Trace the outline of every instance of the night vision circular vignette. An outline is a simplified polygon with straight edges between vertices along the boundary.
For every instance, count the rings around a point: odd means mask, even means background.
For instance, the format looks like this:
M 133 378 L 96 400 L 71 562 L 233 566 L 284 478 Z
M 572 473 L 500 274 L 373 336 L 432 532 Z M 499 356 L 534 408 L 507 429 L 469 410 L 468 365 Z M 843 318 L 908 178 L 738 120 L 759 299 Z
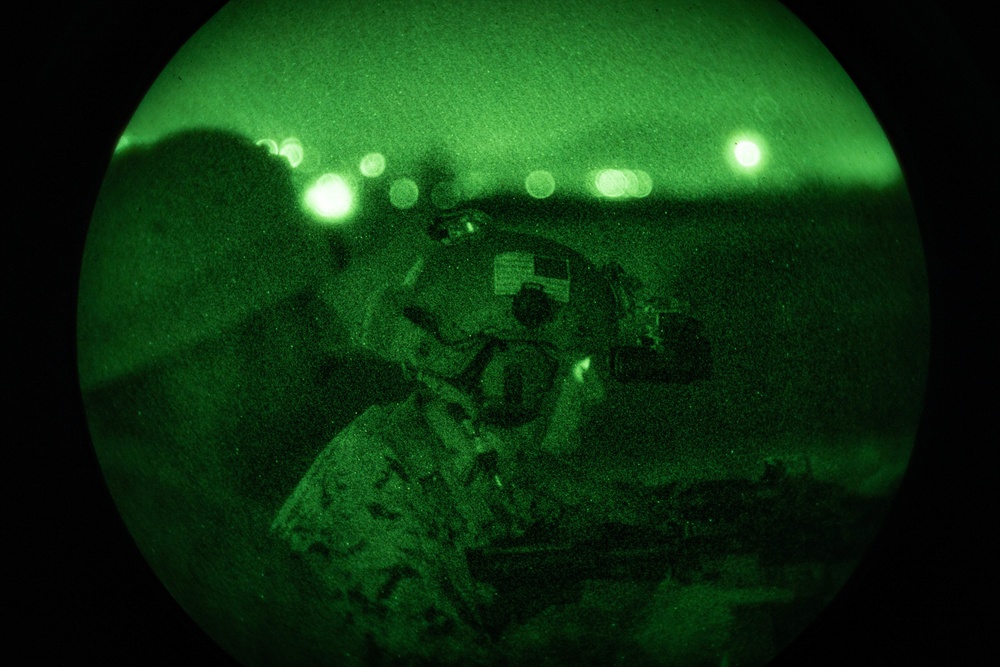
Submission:
M 835 597 L 875 537 L 909 461 L 921 410 L 929 346 L 928 290 L 919 233 L 900 166 L 879 123 L 844 70 L 802 23 L 777 3 L 463 3 L 274 1 L 230 3 L 189 40 L 154 83 L 120 139 L 98 197 L 84 253 L 78 317 L 79 374 L 90 431 L 108 487 L 132 536 L 166 588 L 208 635 L 244 664 L 764 665 L 797 637 Z

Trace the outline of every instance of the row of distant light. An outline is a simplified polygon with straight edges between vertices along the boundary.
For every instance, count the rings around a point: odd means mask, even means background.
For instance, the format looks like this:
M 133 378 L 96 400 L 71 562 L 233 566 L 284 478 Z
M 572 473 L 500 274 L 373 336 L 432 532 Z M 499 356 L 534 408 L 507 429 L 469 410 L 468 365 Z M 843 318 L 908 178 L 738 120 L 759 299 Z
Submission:
M 354 191 L 346 179 L 338 174 L 328 173 L 319 177 L 306 191 L 304 201 L 311 211 L 321 219 L 336 220 L 346 217 L 353 209 Z M 589 173 L 588 185 L 595 195 L 611 198 L 643 198 L 652 192 L 652 179 L 646 171 L 623 169 L 602 169 Z M 390 204 L 399 209 L 409 209 L 417 203 L 420 193 L 417 184 L 410 178 L 398 178 L 391 183 L 389 191 Z M 286 138 L 280 145 L 272 139 L 261 139 L 256 144 L 266 147 L 272 154 L 284 156 L 293 168 L 300 165 L 304 156 L 302 145 L 296 138 Z M 544 170 L 531 171 L 525 179 L 525 188 L 528 194 L 537 199 L 547 198 L 555 192 L 556 182 L 552 174 Z M 734 156 L 738 164 L 747 168 L 755 166 L 761 161 L 761 150 L 753 141 L 743 140 L 735 143 Z M 373 152 L 366 155 L 360 160 L 359 171 L 365 178 L 377 178 L 385 172 L 386 160 L 382 154 Z M 443 183 L 437 185 L 431 193 L 431 201 L 440 208 L 449 208 L 458 202 L 460 194 L 453 184 Z

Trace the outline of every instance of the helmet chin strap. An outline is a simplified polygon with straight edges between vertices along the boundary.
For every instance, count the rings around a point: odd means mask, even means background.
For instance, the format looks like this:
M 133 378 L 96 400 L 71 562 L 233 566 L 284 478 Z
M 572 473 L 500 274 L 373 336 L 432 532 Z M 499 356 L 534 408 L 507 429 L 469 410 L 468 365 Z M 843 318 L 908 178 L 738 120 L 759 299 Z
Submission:
M 481 420 L 477 406 L 469 394 L 456 387 L 445 379 L 421 371 L 416 377 L 431 391 L 435 398 L 428 407 L 426 414 L 429 423 L 448 448 L 462 455 L 482 453 L 491 449 L 507 449 L 499 435 L 486 428 Z
M 433 398 L 425 405 L 424 416 L 428 424 L 448 449 L 455 455 L 445 468 L 445 476 L 453 482 L 466 478 L 480 456 L 493 450 L 498 456 L 498 468 L 494 480 L 497 486 L 502 488 L 524 435 L 517 431 L 524 431 L 524 426 L 509 433 L 499 433 L 479 421 L 476 416 L 476 409 L 469 396 L 443 379 L 422 372 L 417 378 L 432 391 Z
M 541 420 L 537 419 L 527 424 L 511 428 L 503 428 L 489 424 L 483 420 L 478 405 L 470 394 L 460 389 L 445 379 L 425 372 L 418 372 L 417 379 L 428 388 L 435 397 L 436 406 L 431 406 L 428 412 L 428 418 L 432 426 L 450 448 L 461 451 L 474 451 L 478 453 L 493 449 L 507 451 L 514 447 L 527 445 L 534 440 Z M 457 406 L 453 411 L 449 406 Z

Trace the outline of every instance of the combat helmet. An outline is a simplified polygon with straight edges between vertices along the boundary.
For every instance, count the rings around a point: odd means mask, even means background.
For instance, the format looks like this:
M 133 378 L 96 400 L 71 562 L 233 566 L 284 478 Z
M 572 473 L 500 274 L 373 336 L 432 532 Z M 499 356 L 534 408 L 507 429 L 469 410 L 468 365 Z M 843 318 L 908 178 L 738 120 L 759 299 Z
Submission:
M 392 356 L 404 363 L 419 379 L 466 409 L 472 418 L 501 427 L 517 427 L 539 417 L 558 380 L 580 364 L 597 366 L 607 356 L 617 328 L 616 298 L 603 272 L 579 252 L 542 236 L 500 229 L 481 211 L 464 210 L 436 217 L 428 232 L 439 243 L 412 269 L 389 307 L 400 325 L 395 328 Z

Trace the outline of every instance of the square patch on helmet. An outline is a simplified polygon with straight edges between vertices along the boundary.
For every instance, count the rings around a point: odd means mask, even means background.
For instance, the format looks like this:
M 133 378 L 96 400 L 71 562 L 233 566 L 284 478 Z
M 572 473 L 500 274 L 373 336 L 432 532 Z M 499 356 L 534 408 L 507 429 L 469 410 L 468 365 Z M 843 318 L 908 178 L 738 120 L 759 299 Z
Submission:
M 545 292 L 556 301 L 567 303 L 570 299 L 570 281 L 569 260 L 538 256 L 531 253 L 519 252 L 508 252 L 494 256 L 494 294 L 499 295 L 515 295 L 519 293 L 524 283 L 534 283 L 540 285 Z

